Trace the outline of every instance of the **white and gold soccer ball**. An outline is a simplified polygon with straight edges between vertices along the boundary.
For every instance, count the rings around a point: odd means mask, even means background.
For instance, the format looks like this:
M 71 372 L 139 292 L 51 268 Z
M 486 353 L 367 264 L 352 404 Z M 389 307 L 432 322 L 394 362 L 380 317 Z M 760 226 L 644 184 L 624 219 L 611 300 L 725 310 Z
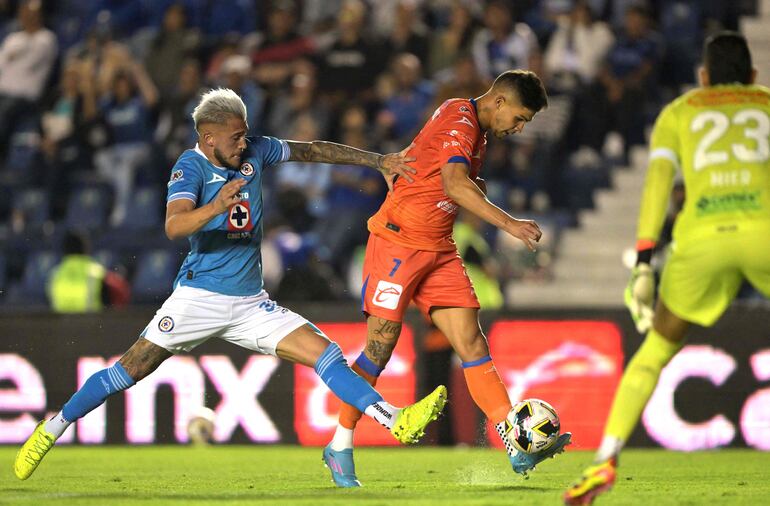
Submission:
M 187 432 L 191 443 L 198 445 L 206 445 L 212 443 L 215 425 L 215 412 L 209 408 L 201 406 L 195 410 L 194 414 L 189 419 L 187 427 Z
M 529 454 L 538 452 L 548 448 L 556 441 L 560 432 L 560 420 L 554 408 L 547 402 L 533 398 L 518 402 L 509 413 L 506 419 L 505 433 L 508 439 L 515 449 Z

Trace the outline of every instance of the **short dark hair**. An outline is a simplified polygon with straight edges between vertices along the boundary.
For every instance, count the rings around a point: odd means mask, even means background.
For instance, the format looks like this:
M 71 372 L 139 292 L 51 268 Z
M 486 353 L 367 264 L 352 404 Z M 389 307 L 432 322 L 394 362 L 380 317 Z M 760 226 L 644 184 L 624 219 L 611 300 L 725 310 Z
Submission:
M 750 84 L 753 70 L 751 54 L 745 37 L 739 33 L 730 31 L 723 31 L 712 36 L 707 39 L 704 46 L 703 56 L 704 64 L 709 76 L 709 81 L 711 85 L 735 83 Z
M 536 113 L 548 105 L 548 97 L 544 86 L 541 80 L 534 72 L 523 70 L 509 70 L 499 75 L 495 80 L 491 89 L 497 89 L 506 88 L 516 92 L 523 106 Z
M 69 230 L 65 235 L 62 242 L 62 251 L 64 255 L 83 254 L 88 254 L 90 249 L 88 237 L 83 231 L 75 230 Z

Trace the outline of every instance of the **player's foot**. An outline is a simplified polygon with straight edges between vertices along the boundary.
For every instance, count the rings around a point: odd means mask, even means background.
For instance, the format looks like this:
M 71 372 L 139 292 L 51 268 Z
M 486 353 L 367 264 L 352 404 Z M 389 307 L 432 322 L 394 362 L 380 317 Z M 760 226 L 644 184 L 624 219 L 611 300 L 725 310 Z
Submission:
M 43 458 L 53 446 L 55 442 L 55 437 L 44 429 L 45 421 L 39 422 L 34 431 L 17 453 L 14 464 L 14 472 L 17 478 L 21 480 L 26 480 L 35 470 Z
M 424 434 L 424 429 L 431 421 L 436 420 L 443 409 L 447 399 L 447 390 L 445 386 L 441 385 L 430 394 L 421 400 L 413 404 L 402 409 L 399 413 L 391 430 L 391 434 L 400 442 L 406 444 L 416 443 Z
M 519 451 L 514 457 L 509 457 L 513 470 L 517 473 L 527 477 L 528 471 L 533 470 L 539 463 L 548 458 L 552 458 L 565 450 L 565 447 L 571 443 L 571 433 L 567 432 L 560 435 L 556 441 L 548 448 L 535 453 L 529 454 Z
M 602 493 L 612 488 L 616 478 L 616 459 L 613 458 L 601 463 L 587 468 L 579 480 L 566 491 L 563 497 L 565 505 L 590 505 L 596 497 Z
M 339 451 L 332 450 L 331 443 L 323 449 L 323 460 L 326 466 L 330 469 L 333 481 L 338 487 L 345 488 L 362 487 L 355 473 L 355 467 L 353 457 L 353 449 L 346 449 Z

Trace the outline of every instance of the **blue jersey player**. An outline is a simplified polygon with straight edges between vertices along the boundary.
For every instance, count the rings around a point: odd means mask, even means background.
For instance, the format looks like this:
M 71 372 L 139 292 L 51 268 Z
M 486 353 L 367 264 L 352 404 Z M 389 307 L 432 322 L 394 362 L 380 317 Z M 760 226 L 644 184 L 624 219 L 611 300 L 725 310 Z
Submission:
M 271 300 L 263 288 L 260 250 L 263 212 L 261 185 L 263 172 L 270 166 L 287 160 L 366 165 L 380 170 L 390 184 L 396 175 L 411 180 L 404 152 L 384 156 L 329 142 L 295 142 L 266 137 L 247 139 L 246 109 L 240 97 L 230 89 L 216 89 L 205 94 L 192 114 L 199 140 L 195 148 L 182 154 L 172 170 L 168 188 L 165 230 L 169 238 L 189 237 L 191 248 L 174 283 L 174 290 L 133 346 L 113 365 L 92 375 L 53 418 L 40 422 L 15 457 L 14 472 L 19 479 L 27 479 L 69 425 L 103 403 L 108 397 L 128 388 L 148 375 L 173 354 L 190 350 L 212 337 L 224 339 L 252 351 L 273 355 L 312 367 L 333 392 L 343 401 L 353 405 L 389 429 L 396 439 L 404 443 L 415 442 L 423 433 L 425 426 L 439 414 L 446 400 L 446 389 L 442 386 L 420 401 L 402 409 L 392 406 L 362 378 L 349 368 L 339 347 L 306 319 Z

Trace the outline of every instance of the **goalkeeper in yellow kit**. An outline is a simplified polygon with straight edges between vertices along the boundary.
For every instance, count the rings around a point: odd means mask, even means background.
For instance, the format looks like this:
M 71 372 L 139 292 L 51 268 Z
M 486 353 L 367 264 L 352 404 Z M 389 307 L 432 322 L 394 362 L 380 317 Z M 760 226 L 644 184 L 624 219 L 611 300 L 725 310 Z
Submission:
M 704 47 L 704 65 L 699 71 L 701 87 L 684 94 L 664 108 L 657 119 L 651 139 L 649 167 L 642 199 L 638 228 L 637 263 L 625 293 L 625 301 L 640 332 L 647 332 L 645 340 L 630 361 L 620 383 L 594 463 L 564 495 L 565 504 L 590 504 L 596 496 L 610 488 L 614 484 L 619 452 L 632 432 L 656 385 L 661 370 L 682 347 L 689 326 L 693 323 L 705 326 L 713 325 L 735 297 L 743 280 L 747 280 L 765 296 L 770 297 L 770 89 L 754 84 L 756 74 L 745 38 L 738 33 L 724 32 L 709 38 Z M 675 224 L 670 254 L 663 270 L 657 303 L 653 312 L 654 279 L 649 262 L 664 221 L 668 199 L 677 170 L 682 172 L 686 191 L 685 205 Z

